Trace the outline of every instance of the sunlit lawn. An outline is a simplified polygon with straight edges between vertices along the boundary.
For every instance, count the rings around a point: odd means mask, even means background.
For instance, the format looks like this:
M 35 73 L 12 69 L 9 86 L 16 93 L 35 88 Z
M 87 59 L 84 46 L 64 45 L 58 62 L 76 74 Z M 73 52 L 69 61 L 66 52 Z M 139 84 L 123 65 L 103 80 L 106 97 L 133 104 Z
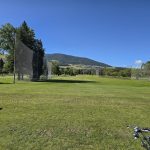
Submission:
M 11 77 L 0 77 L 0 108 L 2 108 L 0 111 L 0 150 L 31 150 L 91 150 L 89 149 L 98 150 L 138 150 L 142 149 L 140 146 L 140 141 L 134 141 L 132 137 L 132 131 L 126 128 L 127 125 L 135 124 L 144 127 L 150 127 L 150 82 L 146 81 L 125 80 L 119 79 L 104 78 L 93 76 L 78 76 L 76 77 L 59 77 L 48 82 L 18 82 L 14 85 Z

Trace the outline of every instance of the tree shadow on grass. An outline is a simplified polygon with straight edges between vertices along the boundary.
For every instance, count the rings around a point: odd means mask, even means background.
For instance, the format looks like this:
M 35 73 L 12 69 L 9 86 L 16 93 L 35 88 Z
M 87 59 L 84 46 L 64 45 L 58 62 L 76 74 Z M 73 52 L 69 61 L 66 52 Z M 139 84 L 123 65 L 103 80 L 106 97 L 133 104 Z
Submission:
M 13 84 L 13 83 L 1 82 L 0 83 L 1 84 Z
M 45 82 L 49 83 L 47 82 L 52 83 L 94 83 L 97 81 L 90 81 L 86 80 L 88 81 L 84 80 L 68 80 L 54 79 L 49 79 L 51 80 L 39 81 L 36 82 Z

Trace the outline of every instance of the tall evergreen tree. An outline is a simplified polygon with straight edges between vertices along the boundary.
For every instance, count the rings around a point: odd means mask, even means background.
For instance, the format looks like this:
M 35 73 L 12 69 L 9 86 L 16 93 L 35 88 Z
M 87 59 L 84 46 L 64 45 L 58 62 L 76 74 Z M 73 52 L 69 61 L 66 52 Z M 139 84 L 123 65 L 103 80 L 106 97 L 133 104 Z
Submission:
M 36 61 L 33 62 L 37 63 L 35 65 L 35 70 L 37 78 L 38 78 L 42 75 L 43 71 L 43 64 L 44 54 L 44 50 L 43 45 L 41 40 L 35 39 L 34 48 L 35 54 L 36 58 L 35 56 Z
M 23 42 L 26 46 L 33 50 L 34 48 L 34 41 L 35 35 L 34 30 L 29 27 L 25 21 L 24 21 L 18 29 L 17 27 L 17 38 Z
M 17 41 L 19 39 L 21 41 L 29 48 L 33 50 L 34 48 L 34 40 L 35 34 L 32 28 L 31 30 L 30 28 L 25 21 L 21 24 L 21 26 L 17 28 L 16 37 Z M 21 76 L 23 80 L 23 73 L 19 72 L 18 73 L 18 78 L 20 81 Z
M 33 77 L 31 78 L 35 79 L 39 79 L 39 78 L 42 73 L 43 62 L 44 52 L 43 45 L 41 40 L 35 39 L 35 34 L 33 29 L 29 28 L 29 27 L 25 21 L 24 21 L 21 26 L 17 29 L 17 38 L 21 40 L 24 44 L 32 50 L 33 50 Z

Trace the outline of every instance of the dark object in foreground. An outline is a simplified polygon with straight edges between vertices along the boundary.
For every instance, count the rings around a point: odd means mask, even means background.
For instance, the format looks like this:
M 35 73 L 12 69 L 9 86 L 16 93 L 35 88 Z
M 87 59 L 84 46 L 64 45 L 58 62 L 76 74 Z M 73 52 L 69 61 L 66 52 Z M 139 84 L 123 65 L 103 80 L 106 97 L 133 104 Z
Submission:
M 3 108 L 0 108 L 1 111 Z
M 146 136 L 145 133 L 150 133 L 150 128 L 140 128 L 136 126 L 128 126 L 129 129 L 130 127 L 133 128 L 134 132 L 133 136 L 134 136 L 135 139 L 139 139 L 138 138 L 142 141 L 141 142 L 142 147 L 146 149 L 146 150 L 150 150 L 150 136 Z

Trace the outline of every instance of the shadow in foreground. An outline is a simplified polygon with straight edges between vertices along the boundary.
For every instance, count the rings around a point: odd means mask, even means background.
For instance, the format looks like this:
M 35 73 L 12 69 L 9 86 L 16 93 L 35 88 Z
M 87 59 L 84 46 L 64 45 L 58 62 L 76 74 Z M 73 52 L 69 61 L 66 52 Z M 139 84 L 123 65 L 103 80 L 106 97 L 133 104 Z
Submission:
M 7 83 L 3 82 L 0 82 L 0 84 L 12 84 L 14 83 L 9 83 L 5 82 Z
M 36 82 L 46 82 L 59 83 L 95 83 L 95 81 L 91 81 L 81 80 L 66 80 L 54 79 L 50 79 L 52 80 L 39 81 Z

